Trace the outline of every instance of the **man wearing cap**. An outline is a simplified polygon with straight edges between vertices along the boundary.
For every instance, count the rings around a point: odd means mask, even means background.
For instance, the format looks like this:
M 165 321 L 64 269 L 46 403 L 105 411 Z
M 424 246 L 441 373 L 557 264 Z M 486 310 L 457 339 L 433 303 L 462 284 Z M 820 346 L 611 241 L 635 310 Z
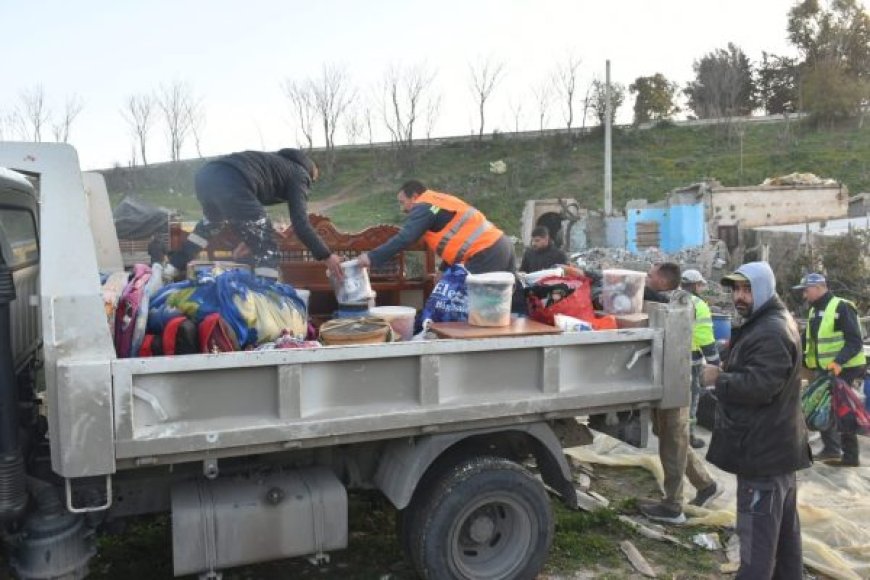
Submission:
M 694 429 L 701 390 L 700 375 L 705 361 L 710 365 L 719 365 L 719 355 L 714 336 L 712 314 L 709 306 L 699 295 L 707 283 L 700 272 L 694 268 L 683 271 L 681 280 L 683 289 L 691 293 L 695 314 L 693 329 L 692 342 L 691 391 L 692 394 L 689 419 L 690 431 L 690 445 L 694 448 L 700 448 L 705 445 L 704 441 L 694 436 Z
M 855 305 L 849 301 L 832 295 L 828 289 L 825 277 L 818 273 L 811 273 L 804 277 L 799 285 L 792 288 L 803 291 L 803 296 L 810 306 L 804 341 L 804 363 L 807 368 L 815 370 L 817 374 L 829 372 L 854 386 L 856 382 L 862 385 L 866 371 L 866 360 L 863 350 L 863 339 Z M 841 432 L 835 427 L 821 433 L 823 448 L 816 457 L 832 465 L 843 466 L 856 466 L 860 464 L 857 434 L 853 432 Z
M 711 463 L 737 476 L 737 515 L 736 528 L 740 543 L 740 567 L 735 578 L 739 580 L 762 579 L 801 580 L 803 571 L 800 526 L 797 508 L 796 471 L 810 466 L 811 458 L 800 403 L 800 363 L 802 356 L 798 326 L 775 292 L 775 277 L 767 261 L 743 264 L 736 272 L 722 278 L 722 285 L 731 289 L 733 304 L 744 322 L 732 331 L 729 353 L 723 366 L 705 365 L 702 375 L 702 384 L 711 389 L 717 400 L 716 418 L 707 458 Z
M 168 278 L 177 277 L 185 270 L 189 261 L 208 247 L 210 238 L 227 224 L 241 237 L 241 242 L 234 252 L 234 258 L 250 256 L 254 264 L 256 274 L 277 280 L 279 256 L 273 228 L 264 206 L 287 202 L 295 234 L 312 253 L 315 259 L 323 261 L 332 274 L 339 278 L 343 277 L 340 258 L 328 248 L 308 221 L 307 202 L 310 186 L 318 177 L 318 167 L 308 156 L 296 149 L 282 149 L 276 152 L 245 151 L 230 154 L 209 162 L 197 172 L 194 184 L 197 198 L 202 207 L 204 218 L 198 222 L 180 250 L 172 253 L 163 274 Z

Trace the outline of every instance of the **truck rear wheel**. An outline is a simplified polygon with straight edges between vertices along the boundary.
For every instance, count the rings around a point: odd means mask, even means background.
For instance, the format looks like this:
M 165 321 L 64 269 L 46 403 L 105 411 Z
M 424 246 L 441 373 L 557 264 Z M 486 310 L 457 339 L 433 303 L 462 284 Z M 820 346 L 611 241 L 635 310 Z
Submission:
M 413 564 L 421 576 L 429 580 L 477 579 L 498 580 L 534 578 L 543 566 L 553 538 L 553 520 L 549 499 L 541 483 L 528 471 L 514 462 L 499 457 L 478 457 L 458 463 L 440 477 L 432 487 L 409 507 L 413 516 L 405 520 L 407 527 L 404 531 Z

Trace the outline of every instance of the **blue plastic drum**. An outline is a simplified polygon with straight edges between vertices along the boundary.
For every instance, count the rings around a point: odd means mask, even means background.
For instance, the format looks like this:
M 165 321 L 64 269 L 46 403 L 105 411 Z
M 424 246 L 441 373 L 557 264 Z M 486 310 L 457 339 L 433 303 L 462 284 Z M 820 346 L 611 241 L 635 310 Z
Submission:
M 726 341 L 730 339 L 731 333 L 731 324 L 732 320 L 731 315 L 725 314 L 712 314 L 713 324 L 713 328 L 714 336 L 717 341 Z

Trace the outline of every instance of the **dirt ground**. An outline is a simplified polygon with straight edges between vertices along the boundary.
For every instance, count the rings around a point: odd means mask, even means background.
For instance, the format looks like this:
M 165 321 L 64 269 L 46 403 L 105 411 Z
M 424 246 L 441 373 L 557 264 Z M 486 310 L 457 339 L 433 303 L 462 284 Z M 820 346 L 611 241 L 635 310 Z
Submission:
M 728 541 L 731 531 L 696 527 L 673 526 L 666 530 L 691 548 L 645 538 L 617 518 L 621 514 L 637 517 L 637 498 L 657 498 L 658 489 L 653 476 L 643 469 L 596 466 L 592 469 L 590 489 L 609 499 L 609 508 L 591 512 L 566 510 L 555 498 L 553 504 L 556 520 L 556 536 L 544 571 L 537 580 L 600 579 L 643 578 L 631 566 L 618 547 L 621 541 L 630 540 L 650 564 L 660 577 L 680 580 L 723 578 L 718 567 L 727 561 L 724 551 L 711 552 L 692 544 L 692 537 L 700 533 L 716 533 L 723 544 Z M 411 580 L 417 576 L 403 558 L 395 534 L 395 511 L 383 497 L 376 493 L 353 493 L 350 498 L 351 533 L 348 550 L 332 553 L 328 564 L 316 566 L 305 559 L 298 558 L 224 571 L 224 580 L 274 580 L 292 578 L 315 578 L 329 580 Z M 92 564 L 92 579 L 149 580 L 172 577 L 170 520 L 166 517 L 140 519 L 118 535 L 102 535 L 100 539 L 100 555 Z

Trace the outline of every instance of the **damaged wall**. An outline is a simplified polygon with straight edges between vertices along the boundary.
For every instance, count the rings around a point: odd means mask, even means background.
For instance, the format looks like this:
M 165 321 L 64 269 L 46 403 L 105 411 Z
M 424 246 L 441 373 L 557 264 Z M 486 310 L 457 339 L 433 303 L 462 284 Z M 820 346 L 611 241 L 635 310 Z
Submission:
M 633 253 L 651 247 L 656 247 L 667 253 L 673 253 L 685 249 L 704 245 L 706 241 L 706 232 L 704 216 L 704 204 L 699 200 L 683 200 L 679 198 L 672 198 L 664 202 L 650 204 L 642 200 L 630 201 L 626 208 L 626 248 Z
M 849 198 L 847 188 L 841 184 L 831 185 L 751 186 L 741 187 L 712 186 L 704 196 L 707 209 L 707 217 L 712 235 L 718 236 L 717 229 L 723 226 L 738 226 L 742 229 L 768 225 L 790 224 L 844 217 L 848 214 Z

